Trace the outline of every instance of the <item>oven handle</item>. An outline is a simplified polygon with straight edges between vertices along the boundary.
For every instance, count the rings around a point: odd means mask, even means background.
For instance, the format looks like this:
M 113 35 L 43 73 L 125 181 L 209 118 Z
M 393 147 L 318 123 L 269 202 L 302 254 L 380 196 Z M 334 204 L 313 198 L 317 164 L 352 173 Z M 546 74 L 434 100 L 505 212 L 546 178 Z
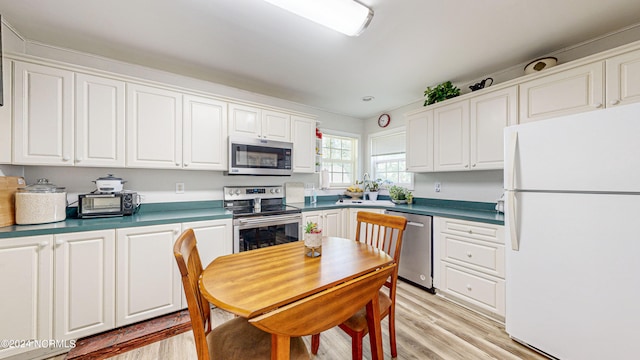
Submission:
M 278 221 L 297 220 L 301 220 L 301 214 L 295 215 L 276 215 L 270 216 L 272 215 L 257 218 L 245 219 L 238 219 L 238 223 L 241 225 L 250 225 L 257 224 L 272 223 Z

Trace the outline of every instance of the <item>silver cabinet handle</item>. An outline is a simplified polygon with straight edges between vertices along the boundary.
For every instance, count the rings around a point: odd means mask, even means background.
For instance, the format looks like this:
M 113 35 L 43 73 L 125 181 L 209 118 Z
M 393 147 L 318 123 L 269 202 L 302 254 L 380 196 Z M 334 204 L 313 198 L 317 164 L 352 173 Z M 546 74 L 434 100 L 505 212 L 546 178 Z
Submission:
M 420 227 L 424 227 L 425 225 L 422 223 L 415 222 L 409 221 L 407 221 L 407 225 L 412 226 Z

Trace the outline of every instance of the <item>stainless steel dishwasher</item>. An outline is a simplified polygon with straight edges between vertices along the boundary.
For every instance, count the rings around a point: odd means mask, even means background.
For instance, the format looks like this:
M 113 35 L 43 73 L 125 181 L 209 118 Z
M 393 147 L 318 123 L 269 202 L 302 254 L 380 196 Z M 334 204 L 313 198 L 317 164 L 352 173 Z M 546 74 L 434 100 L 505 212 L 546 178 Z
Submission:
M 400 264 L 398 273 L 400 278 L 433 293 L 432 276 L 432 216 L 410 214 L 386 210 L 386 214 L 401 216 L 407 218 L 407 225 L 404 233 L 400 259 Z

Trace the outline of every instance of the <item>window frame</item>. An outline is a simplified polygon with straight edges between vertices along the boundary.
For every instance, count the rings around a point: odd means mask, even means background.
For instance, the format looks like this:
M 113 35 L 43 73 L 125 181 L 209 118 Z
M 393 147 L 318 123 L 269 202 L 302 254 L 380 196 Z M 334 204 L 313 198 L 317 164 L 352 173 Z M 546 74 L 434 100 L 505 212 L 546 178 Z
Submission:
M 361 150 L 362 145 L 361 136 L 357 134 L 345 132 L 330 130 L 323 131 L 323 143 L 326 136 L 331 137 L 336 137 L 349 138 L 356 142 L 352 148 L 356 157 L 352 160 L 353 168 L 353 179 L 351 183 L 339 183 L 329 182 L 329 189 L 339 189 L 346 188 L 354 183 L 359 178 L 359 174 L 361 171 L 360 160 L 362 151 Z M 321 170 L 325 169 L 326 163 L 323 155 L 321 167 Z M 324 155 L 324 145 L 322 149 Z
M 375 157 L 373 154 L 373 143 L 375 138 L 380 137 L 401 134 L 406 138 L 406 127 L 403 126 L 395 128 L 369 134 L 367 138 L 367 144 L 369 160 L 368 166 L 369 172 L 368 172 L 371 178 L 374 179 L 378 178 L 376 175 L 376 162 Z M 415 186 L 415 173 L 406 170 L 402 171 L 408 173 L 410 177 L 410 183 L 406 184 L 404 183 L 394 183 L 393 185 L 403 186 L 412 191 L 414 190 Z M 403 154 L 405 163 L 406 165 L 407 157 L 406 140 L 405 143 L 405 150 Z

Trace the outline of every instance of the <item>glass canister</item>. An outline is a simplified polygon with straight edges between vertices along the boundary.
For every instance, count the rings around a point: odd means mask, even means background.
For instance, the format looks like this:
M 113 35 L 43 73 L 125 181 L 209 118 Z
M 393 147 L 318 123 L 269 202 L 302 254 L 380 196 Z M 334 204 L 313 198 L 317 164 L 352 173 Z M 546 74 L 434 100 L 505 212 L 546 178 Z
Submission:
M 20 225 L 48 223 L 62 221 L 66 219 L 66 211 L 67 201 L 65 187 L 59 187 L 49 182 L 48 179 L 38 179 L 36 183 L 27 186 L 18 190 L 15 195 L 16 223 Z

